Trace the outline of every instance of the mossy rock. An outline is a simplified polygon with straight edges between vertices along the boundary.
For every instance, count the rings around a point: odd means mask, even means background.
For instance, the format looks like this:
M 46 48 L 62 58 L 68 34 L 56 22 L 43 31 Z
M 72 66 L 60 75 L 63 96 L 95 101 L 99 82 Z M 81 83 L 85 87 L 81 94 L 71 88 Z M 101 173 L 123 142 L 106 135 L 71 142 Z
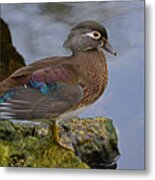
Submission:
M 59 129 L 59 134 L 61 138 L 64 142 L 70 143 L 74 148 L 74 152 L 65 149 L 56 144 L 52 140 L 52 134 L 49 130 L 48 126 L 45 122 L 40 124 L 32 123 L 22 124 L 24 123 L 13 123 L 9 121 L 0 120 L 0 166 L 27 167 L 40 167 L 63 168 L 89 168 L 116 169 L 116 158 L 120 155 L 117 146 L 117 137 L 116 132 L 111 120 L 106 118 L 100 117 L 96 118 L 89 118 L 81 119 L 77 118 L 66 122 L 61 122 Z
M 117 134 L 112 122 L 113 121 L 108 118 L 100 117 L 98 117 L 94 118 L 87 118 L 83 119 L 77 118 L 69 121 L 65 123 L 66 130 L 68 126 L 68 132 L 62 133 L 62 136 L 64 140 L 66 138 L 70 139 L 74 147 L 76 154 L 81 160 L 87 164 L 92 168 L 107 169 L 116 169 L 117 166 L 116 161 L 118 159 L 119 155 L 119 151 L 117 146 L 118 142 Z
M 29 124 L 14 124 L 9 121 L 0 121 L 0 166 L 23 167 L 40 167 L 63 168 L 90 168 L 84 163 L 72 152 L 63 148 L 52 142 L 51 136 L 44 136 L 44 133 L 42 134 L 35 133 L 35 128 L 44 128 L 39 125 Z

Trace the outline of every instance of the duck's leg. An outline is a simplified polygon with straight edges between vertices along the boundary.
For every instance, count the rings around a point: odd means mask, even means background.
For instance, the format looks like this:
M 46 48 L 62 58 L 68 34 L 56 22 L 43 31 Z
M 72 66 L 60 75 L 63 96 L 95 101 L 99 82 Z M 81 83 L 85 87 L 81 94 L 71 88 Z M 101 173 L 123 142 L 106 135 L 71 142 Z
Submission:
M 50 125 L 52 131 L 53 139 L 54 142 L 58 143 L 59 139 L 59 134 L 58 127 L 56 121 L 52 121 L 52 123 Z
M 57 143 L 58 145 L 68 150 L 70 150 L 74 151 L 74 149 L 69 139 L 64 139 L 60 138 L 59 133 L 59 129 L 56 121 L 52 121 L 52 123 L 50 123 L 50 128 L 52 131 L 53 142 Z

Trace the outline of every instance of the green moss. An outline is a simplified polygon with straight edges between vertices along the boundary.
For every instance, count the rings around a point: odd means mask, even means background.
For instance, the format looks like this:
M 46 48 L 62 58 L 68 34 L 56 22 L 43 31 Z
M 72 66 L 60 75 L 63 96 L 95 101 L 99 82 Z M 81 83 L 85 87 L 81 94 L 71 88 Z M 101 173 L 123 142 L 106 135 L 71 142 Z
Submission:
M 119 154 L 117 146 L 117 137 L 115 129 L 111 120 L 107 118 L 98 117 L 96 118 L 91 118 L 81 119 L 77 118 L 66 122 L 61 122 L 59 129 L 59 134 L 63 143 L 67 145 L 71 145 L 74 147 L 75 153 L 71 151 L 65 149 L 54 143 L 52 139 L 52 134 L 48 127 L 47 123 L 36 124 L 32 123 L 30 124 L 12 123 L 9 121 L 0 121 L 0 166 L 27 167 L 42 167 L 65 168 L 111 168 L 115 162 L 116 158 Z
M 0 166 L 26 167 L 43 167 L 66 168 L 90 168 L 84 163 L 72 152 L 63 148 L 52 142 L 52 137 L 47 135 L 48 136 L 44 136 L 37 133 L 34 133 L 34 129 L 37 128 L 41 129 L 41 125 L 23 124 L 14 124 L 8 121 L 1 121 L 0 128 Z
M 116 132 L 111 119 L 106 118 L 102 117 L 95 117 L 97 118 L 76 119 L 71 120 L 65 123 L 65 126 L 68 126 L 70 130 L 68 133 L 68 138 L 72 139 L 72 141 L 74 141 L 75 146 L 74 146 L 78 155 L 82 161 L 89 165 L 90 167 L 95 168 L 113 168 L 113 166 L 116 162 L 115 161 L 118 156 L 119 156 L 119 152 L 117 146 L 118 141 Z M 65 133 L 61 135 L 65 137 L 63 138 L 66 138 L 66 133 Z

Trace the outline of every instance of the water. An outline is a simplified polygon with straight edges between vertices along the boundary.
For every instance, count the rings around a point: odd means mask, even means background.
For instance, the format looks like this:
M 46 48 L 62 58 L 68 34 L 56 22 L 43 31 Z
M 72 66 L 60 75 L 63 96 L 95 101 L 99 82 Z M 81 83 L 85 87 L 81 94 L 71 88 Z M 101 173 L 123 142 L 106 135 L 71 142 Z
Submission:
M 106 116 L 114 120 L 114 124 L 117 128 L 119 136 L 119 145 L 121 156 L 118 162 L 118 169 L 144 169 L 144 1 L 135 1 L 127 1 L 121 2 L 117 1 L 109 2 L 73 3 L 61 3 L 57 4 L 53 3 L 33 4 L 5 4 L 1 5 L 1 17 L 8 23 L 12 33 L 13 43 L 17 49 L 23 56 L 27 64 L 46 57 L 57 55 L 65 55 L 69 53 L 62 46 L 63 43 L 71 27 L 79 22 L 86 20 L 94 20 L 99 22 L 105 26 L 108 30 L 109 36 L 109 40 L 118 53 L 117 57 L 114 57 L 106 52 L 106 56 L 108 60 L 109 74 L 109 84 L 103 96 L 92 106 L 81 115 L 81 117 L 85 117 Z

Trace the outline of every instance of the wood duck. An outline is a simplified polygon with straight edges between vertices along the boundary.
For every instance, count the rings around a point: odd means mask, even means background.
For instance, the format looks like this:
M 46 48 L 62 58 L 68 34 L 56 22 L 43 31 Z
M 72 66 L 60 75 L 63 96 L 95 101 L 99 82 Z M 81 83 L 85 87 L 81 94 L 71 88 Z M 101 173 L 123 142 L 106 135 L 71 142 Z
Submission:
M 51 57 L 43 59 L 21 68 L 16 71 L 9 77 L 7 79 L 0 83 L 0 107 L 1 119 L 31 120 L 38 119 L 48 119 L 52 123 L 54 141 L 63 146 L 59 138 L 57 124 L 59 121 L 72 118 L 76 116 L 86 108 L 97 100 L 103 93 L 107 85 L 108 79 L 108 73 L 105 55 L 104 56 L 103 49 L 116 56 L 116 51 L 109 45 L 107 32 L 104 26 L 94 21 L 84 21 L 72 28 L 64 44 L 64 47 L 69 49 L 73 52 L 71 56 Z

